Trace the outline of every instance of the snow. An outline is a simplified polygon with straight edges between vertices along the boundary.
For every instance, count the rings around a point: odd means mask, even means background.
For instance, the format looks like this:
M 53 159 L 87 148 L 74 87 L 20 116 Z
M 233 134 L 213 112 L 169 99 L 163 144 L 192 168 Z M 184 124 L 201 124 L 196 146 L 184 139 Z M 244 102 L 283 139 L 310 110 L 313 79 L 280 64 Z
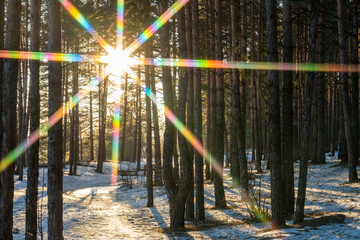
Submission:
M 119 178 L 119 186 L 112 186 L 110 177 L 111 167 L 109 162 L 104 162 L 104 173 L 100 174 L 94 171 L 95 163 L 85 166 L 78 166 L 78 176 L 69 176 L 66 168 L 64 175 L 63 193 L 64 209 L 64 239 L 328 239 L 358 239 L 360 235 L 360 183 L 347 184 L 348 174 L 348 169 L 340 166 L 334 167 L 340 161 L 327 157 L 327 165 L 309 165 L 308 186 L 305 213 L 307 218 L 338 213 L 346 215 L 345 224 L 332 224 L 315 227 L 295 227 L 273 231 L 269 229 L 271 223 L 259 223 L 249 222 L 249 216 L 245 202 L 241 198 L 237 189 L 231 188 L 231 179 L 229 175 L 229 169 L 225 169 L 224 179 L 225 191 L 229 209 L 223 210 L 213 210 L 214 201 L 213 184 L 205 182 L 205 196 L 206 222 L 196 227 L 194 222 L 186 221 L 188 231 L 178 232 L 172 232 L 168 230 L 169 224 L 168 205 L 166 193 L 164 187 L 154 187 L 154 199 L 155 207 L 150 208 L 146 207 L 147 197 L 145 182 L 145 178 L 141 176 Z M 14 233 L 14 239 L 24 239 L 25 223 L 25 207 L 26 173 L 25 169 L 25 179 L 21 182 L 16 179 L 15 186 L 14 209 Z M 47 238 L 47 196 L 46 192 L 47 178 L 47 170 L 43 167 L 40 171 L 39 184 L 39 212 L 44 214 L 39 220 L 42 224 L 44 238 Z M 254 190 L 257 191 L 261 180 L 262 196 L 265 200 L 265 205 L 269 205 L 270 201 L 269 182 L 269 171 L 265 171 L 263 175 L 255 174 L 256 179 L 250 182 L 255 185 Z M 295 163 L 295 188 L 297 185 L 299 164 Z M 124 163 L 124 169 L 133 168 L 130 163 Z M 128 180 L 132 177 L 132 184 L 124 184 L 124 179 Z M 254 165 L 249 167 L 254 170 Z M 288 225 L 293 223 L 289 220 Z

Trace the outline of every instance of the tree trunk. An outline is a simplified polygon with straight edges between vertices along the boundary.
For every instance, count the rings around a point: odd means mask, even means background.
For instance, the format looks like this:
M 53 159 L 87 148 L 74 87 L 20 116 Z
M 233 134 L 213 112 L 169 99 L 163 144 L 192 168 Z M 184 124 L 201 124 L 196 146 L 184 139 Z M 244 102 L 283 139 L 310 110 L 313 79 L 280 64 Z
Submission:
M 238 143 L 239 147 L 240 167 L 240 185 L 243 192 L 248 192 L 248 171 L 246 153 L 246 89 L 247 87 L 246 78 L 243 70 L 241 77 L 241 98 L 239 103 L 240 109 L 240 118 L 241 123 L 239 126 L 240 130 L 239 131 Z M 242 47 L 241 52 L 240 59 L 247 59 L 247 20 L 246 22 L 247 16 L 247 0 L 243 0 L 242 11 Z
M 318 72 L 318 85 L 317 104 L 318 102 L 317 111 L 318 133 L 317 132 L 318 137 L 317 150 L 317 163 L 325 164 L 325 123 L 325 72 Z M 318 23 L 318 43 L 317 47 L 318 51 L 317 55 L 318 59 L 318 62 L 323 64 L 325 61 L 325 45 L 324 47 L 325 42 L 324 38 L 325 32 L 324 34 L 325 22 L 325 6 L 326 0 L 320 0 L 320 7 Z
M 2 92 L 2 125 L 3 129 L 2 138 L 2 159 L 12 150 L 16 147 L 16 112 L 17 90 L 18 64 L 18 60 L 3 59 L 4 66 Z M 0 239 L 12 239 L 13 215 L 14 180 L 14 164 L 12 164 L 1 172 L 0 179 L 1 177 L 0 215 Z M 18 0 L 9 0 L 7 3 L 7 14 L 8 12 L 7 21 L 7 33 L 5 41 L 5 50 L 19 50 L 20 29 L 21 2 Z
M 353 101 L 352 108 L 352 127 L 354 135 L 355 149 L 359 149 L 359 74 L 357 73 L 353 73 L 351 74 L 352 86 L 352 103 Z M 355 65 L 359 64 L 358 49 L 359 40 L 358 39 L 358 30 L 359 24 L 358 20 L 359 12 L 359 1 L 357 1 L 359 0 L 353 1 L 353 6 L 352 8 L 354 12 L 353 13 L 352 25 L 351 58 L 351 63 Z M 358 160 L 357 158 L 357 162 L 358 164 Z
M 224 110 L 225 106 L 224 101 L 224 78 L 223 69 L 217 69 L 216 72 L 216 131 L 216 157 L 217 165 L 221 167 L 214 170 L 214 176 L 215 198 L 215 207 L 220 209 L 222 208 L 226 208 L 226 202 L 222 174 L 223 176 L 224 153 L 224 133 L 225 121 Z M 222 60 L 223 56 L 222 47 L 222 0 L 215 0 L 215 59 L 218 60 Z
M 186 70 L 188 74 L 187 97 L 187 110 L 186 114 L 187 120 L 187 128 L 192 132 L 194 132 L 194 74 L 195 68 L 190 68 Z M 188 143 L 189 147 L 189 154 L 191 165 L 190 171 L 191 183 L 190 188 L 186 203 L 186 212 L 185 214 L 187 219 L 193 219 L 194 217 L 194 157 L 194 149 L 190 143 Z M 186 15 L 186 22 L 185 20 L 186 28 L 187 55 L 187 59 L 193 59 L 193 49 L 192 28 L 193 28 L 191 2 L 185 5 Z
M 90 91 L 90 122 L 90 161 L 94 161 L 94 146 L 93 127 L 93 105 L 92 101 L 93 101 L 92 91 Z
M 154 185 L 157 186 L 161 186 L 163 185 L 162 180 L 162 174 L 161 153 L 160 134 L 158 116 L 159 118 L 157 106 L 155 103 L 152 103 L 153 121 L 154 142 L 155 158 L 155 166 L 154 173 L 155 171 L 154 181 Z M 154 67 L 151 67 L 151 84 L 150 82 L 152 92 L 156 95 L 155 76 L 155 71 Z M 153 56 L 153 52 L 151 50 L 150 54 L 150 58 L 154 57 Z
M 127 96 L 128 94 L 128 78 L 126 75 L 125 79 L 124 88 L 124 109 L 122 117 L 121 137 L 121 138 L 119 142 L 120 144 L 120 148 L 119 160 L 120 162 L 125 161 L 124 157 L 125 153 L 125 149 L 126 131 L 127 118 L 128 104 Z
M 284 190 L 282 169 L 281 148 L 281 138 L 280 115 L 279 86 L 279 77 L 277 71 L 268 71 L 269 85 L 269 127 L 270 131 L 269 138 L 269 147 L 271 171 L 270 175 L 271 181 L 271 201 L 272 223 L 273 228 L 280 227 L 285 225 L 284 208 Z M 268 36 L 268 62 L 278 62 L 277 24 L 277 0 L 267 0 L 266 3 L 268 28 L 267 26 Z
M 286 193 L 284 196 L 285 209 L 285 214 L 290 217 L 294 214 L 294 200 L 295 196 L 294 191 L 294 187 L 293 150 L 292 146 L 293 142 L 293 112 L 292 103 L 293 95 L 292 97 L 293 87 L 293 73 L 290 71 L 283 71 L 283 97 L 282 101 L 283 111 L 282 110 L 283 118 L 282 122 L 283 124 L 283 144 L 284 184 L 284 190 Z M 293 54 L 292 39 L 292 8 L 290 0 L 283 0 L 283 43 L 284 47 L 283 54 L 283 61 L 285 62 L 292 63 Z
M 210 73 L 210 101 L 209 99 L 210 107 L 210 123 L 211 135 L 209 136 L 210 140 L 210 146 L 209 151 L 211 152 L 212 156 L 215 156 L 216 152 L 215 153 L 216 145 L 216 135 L 214 129 L 216 129 L 216 70 L 211 68 Z M 215 0 L 209 0 L 210 10 L 210 22 L 211 29 L 210 40 L 210 59 L 215 59 L 215 28 L 214 24 L 215 14 L 215 10 L 214 6 Z M 214 161 L 217 159 L 211 159 L 211 180 L 214 180 Z
M 140 170 L 141 164 L 141 153 L 142 147 L 141 149 L 142 138 L 141 140 L 142 132 L 142 117 L 141 92 L 139 88 L 138 95 L 139 102 L 138 115 L 138 128 L 137 145 L 137 151 L 136 155 L 137 169 Z M 140 71 L 138 77 L 140 78 Z
M 139 115 L 139 94 L 140 88 L 138 87 L 136 87 L 136 100 L 135 105 L 136 109 L 135 114 L 136 114 L 135 123 L 135 129 L 133 141 L 132 152 L 132 162 L 136 163 L 137 142 L 138 129 Z M 139 65 L 138 70 L 138 76 L 140 79 L 140 67 Z M 137 171 L 141 170 L 140 169 L 140 165 L 137 165 Z
M 212 131 L 211 130 L 211 120 L 210 116 L 211 112 L 211 108 L 210 104 L 211 98 L 211 87 L 210 89 L 211 83 L 211 74 L 212 70 L 207 68 L 206 72 L 207 80 L 207 86 L 208 84 L 207 91 L 207 120 L 206 147 L 209 152 L 210 150 L 210 139 Z M 205 22 L 206 28 L 206 36 L 209 36 L 211 32 L 209 22 L 211 21 L 210 18 L 210 0 L 206 0 L 206 10 L 207 8 L 206 15 L 206 20 L 205 18 L 206 24 Z M 205 179 L 210 181 L 211 175 L 211 170 L 210 159 L 206 159 Z M 208 38 L 206 38 L 206 55 L 207 59 L 210 59 L 211 53 L 211 51 L 209 51 L 210 45 L 211 40 Z
M 152 155 L 152 133 L 151 112 L 151 105 L 150 98 L 147 97 L 146 100 L 146 152 L 147 172 L 146 176 L 147 182 L 147 207 L 152 207 L 154 206 L 153 191 L 153 176 Z M 145 66 L 145 84 L 146 86 L 150 86 L 151 77 L 150 74 L 150 66 Z M 146 56 L 149 56 L 149 52 L 152 51 L 152 47 L 151 42 L 148 42 L 147 48 L 146 51 Z
M 63 119 L 63 126 L 64 124 L 63 131 L 63 164 L 63 168 L 65 168 L 66 157 L 67 149 L 67 125 L 68 114 L 66 113 L 70 112 L 70 111 L 66 104 L 68 101 L 68 84 L 69 86 L 68 70 L 65 68 L 63 68 L 63 69 L 64 93 L 63 93 L 65 98 L 64 102 L 65 108 L 64 113 L 65 111 L 65 115 Z M 64 31 L 66 31 L 65 27 L 64 26 Z M 66 40 L 65 42 L 64 40 L 64 46 L 65 44 Z M 65 50 L 65 45 L 64 48 Z
M 26 223 L 25 240 L 36 240 L 37 236 L 37 206 L 38 184 L 38 179 L 39 173 L 38 169 L 39 163 L 39 141 L 37 141 L 29 148 L 28 166 L 26 196 Z M 39 72 L 40 68 L 40 62 L 35 60 L 30 61 L 30 87 L 29 102 L 31 119 L 30 117 L 30 132 L 32 133 L 40 126 L 40 97 L 39 84 L 40 76 Z M 38 52 L 40 47 L 40 10 L 41 0 L 30 0 L 30 6 L 31 38 L 30 51 Z
M 205 219 L 204 196 L 204 177 L 203 162 L 203 158 L 197 151 L 195 154 L 195 173 L 196 195 L 196 220 L 200 221 Z M 202 143 L 202 106 L 201 83 L 201 69 L 195 67 L 194 72 L 194 129 L 195 137 Z M 192 31 L 193 49 L 194 58 L 197 59 L 201 58 L 199 51 L 200 50 L 198 46 L 199 40 L 199 11 L 198 0 L 194 0 L 191 2 L 192 10 L 192 15 L 193 27 Z
M 103 165 L 103 163 L 106 159 L 106 122 L 107 94 L 108 78 L 106 78 L 105 77 L 103 85 L 99 85 L 99 136 L 98 153 L 98 157 L 97 172 L 102 173 Z M 99 65 L 100 73 L 101 76 L 101 65 Z
M 79 123 L 79 104 L 78 104 L 73 108 L 72 112 L 71 125 L 71 132 L 70 136 L 71 138 L 70 143 L 72 146 L 70 149 L 70 166 L 69 175 L 76 175 L 76 166 L 79 161 Z M 73 63 L 72 62 L 73 84 L 72 94 L 73 96 L 78 93 L 79 69 L 79 65 L 77 62 Z M 75 40 L 75 53 L 76 55 L 79 51 L 79 39 L 78 36 Z
M 296 208 L 294 220 L 294 223 L 299 223 L 303 221 L 304 217 L 304 211 L 306 191 L 307 179 L 308 166 L 309 154 L 309 144 L 311 129 L 311 120 L 312 96 L 314 76 L 314 72 L 307 72 L 305 98 L 303 114 L 303 124 L 302 145 L 302 149 L 301 156 L 299 177 L 298 188 L 298 193 L 296 203 Z M 311 17 L 310 21 L 309 38 L 309 46 L 308 63 L 315 63 L 315 53 L 316 31 L 317 33 L 316 22 L 317 20 L 319 7 L 318 6 L 318 0 L 312 2 Z
M 241 126 L 240 115 L 240 107 L 239 105 L 240 101 L 239 80 L 240 76 L 239 74 L 239 70 L 233 68 L 232 73 L 232 102 L 231 109 L 231 127 L 230 140 L 232 153 L 231 162 L 232 186 L 236 187 L 240 186 L 240 173 L 239 150 L 238 136 L 239 134 L 239 126 Z M 238 42 L 239 27 L 237 22 L 239 17 L 238 10 L 239 8 L 237 0 L 231 0 L 231 15 L 232 37 L 232 44 L 231 42 L 232 50 L 232 61 L 238 61 L 238 52 L 236 51 L 239 41 Z
M 183 180 L 178 189 L 173 175 L 172 162 L 172 158 L 174 150 L 174 128 L 169 120 L 166 118 L 165 127 L 163 149 L 163 173 L 164 185 L 169 199 L 170 207 L 170 227 L 175 228 L 184 227 L 184 221 L 185 203 L 189 187 L 187 180 L 183 173 L 182 180 Z M 162 78 L 164 98 L 164 105 L 168 107 L 164 111 L 173 111 L 173 95 L 171 71 L 168 67 L 162 67 Z M 186 58 L 185 20 L 184 9 L 181 9 L 177 14 L 179 34 L 179 38 L 181 58 Z M 169 28 L 168 24 L 165 24 L 160 31 L 161 51 L 161 57 L 166 58 L 170 57 L 169 34 Z M 183 167 L 184 173 L 189 173 L 185 170 L 188 170 L 189 164 L 185 161 L 186 157 L 183 152 L 188 148 L 187 143 L 183 136 L 179 134 L 179 141 L 181 154 L 181 159 L 185 164 Z M 186 101 L 186 85 L 184 86 L 179 86 L 179 100 Z M 185 120 L 185 103 L 181 101 L 183 113 L 178 108 L 178 116 L 181 121 Z M 166 11 L 168 0 L 159 0 L 160 6 L 160 12 Z M 185 71 L 181 71 L 180 79 L 184 79 L 185 75 Z M 186 82 L 180 80 L 179 84 L 187 84 Z M 181 137 L 182 139 L 180 144 Z
M 259 134 L 260 129 L 258 127 L 258 110 L 259 112 L 258 106 L 258 102 L 259 100 L 257 95 L 258 95 L 256 75 L 256 71 L 251 71 L 252 88 L 253 108 L 253 120 L 252 124 L 254 129 L 254 145 L 253 152 L 255 155 L 256 167 L 257 173 L 261 173 L 262 172 L 261 165 L 261 155 L 260 142 L 261 140 Z M 251 8 L 251 59 L 252 61 L 256 61 L 255 54 L 256 56 L 255 47 L 255 3 L 256 2 L 252 1 Z
M 351 183 L 357 181 L 358 178 L 356 168 L 356 164 L 358 156 L 358 149 L 356 148 L 356 144 L 354 135 L 352 127 L 351 108 L 349 96 L 348 83 L 348 74 L 344 72 L 341 73 L 342 85 L 342 99 L 344 116 L 345 130 L 345 134 L 346 138 L 348 155 L 349 173 L 349 182 Z M 344 30 L 343 2 L 342 0 L 337 0 L 338 8 L 338 27 L 340 50 L 340 64 L 347 64 L 346 41 Z
M 48 130 L 48 213 L 49 218 L 48 221 L 48 239 L 63 239 L 63 216 L 62 181 L 62 122 L 60 121 Z M 48 117 L 52 116 L 62 105 L 61 90 L 59 94 L 61 87 L 62 71 L 61 62 L 49 62 L 48 65 L 49 89 L 49 108 Z M 61 52 L 61 23 L 60 2 L 53 0 L 48 1 L 48 8 L 49 16 L 51 16 L 48 21 L 48 30 L 49 52 Z

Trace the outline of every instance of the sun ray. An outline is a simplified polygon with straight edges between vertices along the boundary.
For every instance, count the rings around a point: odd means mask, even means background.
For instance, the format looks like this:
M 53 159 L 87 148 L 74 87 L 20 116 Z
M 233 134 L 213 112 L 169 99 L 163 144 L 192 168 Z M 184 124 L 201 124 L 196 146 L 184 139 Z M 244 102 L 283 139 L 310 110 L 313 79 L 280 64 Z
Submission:
M 60 2 L 64 7 L 71 15 L 75 20 L 79 22 L 79 24 L 83 26 L 99 43 L 107 52 L 111 50 L 113 48 L 107 43 L 108 42 L 99 35 L 88 21 L 72 3 L 68 0 L 59 0 Z
M 118 167 L 119 150 L 119 146 L 120 126 L 121 121 L 120 106 L 120 92 L 117 88 L 118 93 L 116 94 L 116 98 L 114 102 L 115 107 L 114 111 L 113 124 L 113 129 L 112 150 L 112 168 L 111 179 L 111 183 L 114 187 L 117 183 Z
M 129 71 L 128 74 L 131 78 L 137 82 L 137 83 L 145 93 L 153 102 L 158 108 L 164 108 L 164 113 L 166 117 L 178 130 L 187 140 L 198 152 L 203 158 L 211 164 L 216 172 L 222 177 L 222 172 L 221 168 L 222 168 L 220 164 L 211 153 L 207 151 L 200 141 L 195 136 L 176 116 L 167 106 L 157 101 L 156 95 L 154 94 L 148 86 L 142 84 L 139 79 L 133 72 Z
M 39 60 L 53 61 L 70 62 L 83 62 L 100 63 L 104 62 L 100 59 L 103 57 L 92 55 L 90 56 L 77 54 L 59 53 L 37 52 L 18 51 L 0 50 L 0 58 L 15 59 Z
M 117 48 L 120 48 L 121 52 L 123 49 L 123 41 L 124 23 L 124 0 L 117 0 L 117 23 L 116 27 L 117 31 Z
M 16 160 L 22 153 L 34 143 L 43 135 L 53 126 L 66 114 L 82 100 L 89 92 L 93 90 L 94 87 L 101 83 L 105 76 L 101 76 L 92 79 L 85 88 L 81 90 L 75 95 L 63 106 L 59 109 L 51 116 L 47 122 L 43 124 L 26 139 L 13 150 L 5 156 L 0 163 L 0 173 Z
M 228 61 L 210 60 L 183 59 L 160 58 L 147 58 L 139 60 L 139 63 L 143 65 L 163 66 L 176 67 L 184 67 L 207 68 L 236 69 L 257 70 L 266 70 L 289 71 L 319 72 L 360 72 L 360 65 L 327 64 L 317 64 L 301 63 L 261 62 Z
M 163 25 L 183 7 L 189 0 L 178 0 L 149 27 L 127 48 L 126 48 L 125 52 L 127 52 L 129 57 L 133 52 L 134 52 L 144 43 L 151 37 L 155 34 L 156 31 L 160 29 Z

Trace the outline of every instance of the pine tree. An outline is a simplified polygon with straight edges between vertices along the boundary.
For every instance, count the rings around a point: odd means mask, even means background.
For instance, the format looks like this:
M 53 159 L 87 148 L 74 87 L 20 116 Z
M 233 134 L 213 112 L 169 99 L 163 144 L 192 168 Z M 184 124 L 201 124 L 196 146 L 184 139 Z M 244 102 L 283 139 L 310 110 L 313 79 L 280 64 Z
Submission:
M 63 239 L 63 220 L 62 177 L 62 122 L 60 121 L 49 129 L 48 136 L 48 215 L 49 217 L 48 222 L 48 239 Z M 51 117 L 62 105 L 61 88 L 62 71 L 61 62 L 49 62 L 48 67 L 49 89 L 49 109 L 48 116 Z M 58 24 L 61 22 L 60 3 L 55 0 L 49 0 L 48 5 L 49 18 L 48 21 L 48 34 L 49 52 L 61 52 L 61 24 Z
M 38 193 L 39 159 L 39 140 L 30 147 L 28 161 L 27 181 L 26 196 L 26 226 L 25 239 L 29 240 L 37 238 L 37 197 Z M 40 99 L 39 82 L 40 78 L 39 74 L 40 66 L 40 61 L 30 61 L 30 92 L 29 96 L 30 116 L 30 132 L 34 132 L 39 127 L 40 121 Z M 30 5 L 31 40 L 30 51 L 39 51 L 40 45 L 40 10 L 41 0 L 31 0 Z

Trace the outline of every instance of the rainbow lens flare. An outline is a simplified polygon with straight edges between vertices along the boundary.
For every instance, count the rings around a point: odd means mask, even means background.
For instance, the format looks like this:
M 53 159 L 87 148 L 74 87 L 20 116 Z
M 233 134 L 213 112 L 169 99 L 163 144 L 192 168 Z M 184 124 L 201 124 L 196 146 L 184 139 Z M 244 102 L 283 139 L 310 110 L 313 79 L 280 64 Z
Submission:
M 79 11 L 69 0 L 59 0 L 60 2 L 66 10 L 70 13 L 72 17 L 76 20 L 93 36 L 106 51 L 110 50 L 111 48 L 109 44 L 96 32 L 92 26 L 88 21 Z
M 117 47 L 123 49 L 122 47 L 123 45 L 123 41 L 124 23 L 124 0 L 117 0 L 117 22 L 116 26 L 117 34 Z
M 129 53 L 128 55 L 132 54 L 135 51 L 145 42 L 151 37 L 155 34 L 156 31 L 160 29 L 163 25 L 183 7 L 189 0 L 178 0 L 149 27 L 128 47 L 125 51 Z
M 216 161 L 215 157 L 211 155 L 211 153 L 207 151 L 201 142 L 195 136 L 176 116 L 167 106 L 157 101 L 156 96 L 147 85 L 142 85 L 138 77 L 135 76 L 132 72 L 128 72 L 129 76 L 136 81 L 139 86 L 158 108 L 163 107 L 165 116 L 170 120 L 177 129 L 187 140 L 198 152 L 202 157 L 212 165 L 215 171 L 222 177 L 222 167 L 218 161 Z
M 353 65 L 331 64 L 323 64 L 293 63 L 259 62 L 228 61 L 210 60 L 177 59 L 163 58 L 147 58 L 143 59 L 139 59 L 139 64 L 148 65 L 159 66 L 182 67 L 210 68 L 231 69 L 259 70 L 266 70 L 289 71 L 295 71 L 318 72 L 360 72 L 360 65 Z
M 118 168 L 119 150 L 119 146 L 120 126 L 121 121 L 120 108 L 120 96 L 119 98 L 115 100 L 114 105 L 115 103 L 115 107 L 113 121 L 113 130 L 112 149 L 112 168 L 111 179 L 111 183 L 114 187 L 117 183 Z
M 64 106 L 59 109 L 51 116 L 47 122 L 42 125 L 35 131 L 30 135 L 28 139 L 25 140 L 20 144 L 5 157 L 0 163 L 0 173 L 5 169 L 11 164 L 28 148 L 34 143 L 43 135 L 53 126 L 66 114 L 67 114 L 66 109 L 69 111 L 75 106 L 83 99 L 84 99 L 87 94 L 102 81 L 103 77 L 99 76 L 98 78 L 95 78 L 90 81 L 85 88 L 81 90 L 68 101 Z
M 77 54 L 58 53 L 36 52 L 17 51 L 1 50 L 0 51 L 0 58 L 15 59 L 39 60 L 53 61 L 70 62 L 85 62 L 98 63 L 102 62 L 101 59 L 103 57 L 97 56 L 89 56 Z

